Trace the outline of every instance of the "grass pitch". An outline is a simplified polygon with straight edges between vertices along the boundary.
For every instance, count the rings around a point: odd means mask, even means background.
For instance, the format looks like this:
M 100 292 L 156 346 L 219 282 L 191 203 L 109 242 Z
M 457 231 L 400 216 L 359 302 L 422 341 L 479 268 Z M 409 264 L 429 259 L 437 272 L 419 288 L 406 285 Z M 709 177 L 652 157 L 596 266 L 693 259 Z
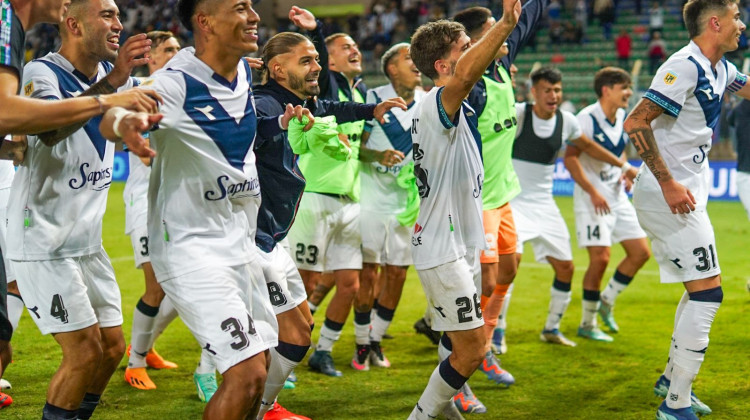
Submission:
M 659 285 L 657 264 L 651 259 L 617 301 L 616 316 L 621 328 L 613 343 L 595 343 L 574 337 L 581 315 L 581 280 L 587 264 L 586 251 L 574 248 L 576 268 L 572 302 L 562 322 L 562 332 L 579 343 L 574 349 L 541 343 L 538 337 L 546 315 L 552 276 L 551 267 L 533 262 L 530 249 L 519 270 L 508 316 L 508 353 L 501 358 L 503 367 L 515 375 L 517 384 L 507 389 L 500 388 L 476 372 L 469 384 L 488 408 L 487 414 L 465 416 L 470 419 L 652 419 L 660 401 L 651 390 L 666 361 L 675 308 L 684 288 L 680 285 Z M 359 373 L 348 367 L 354 348 L 351 320 L 334 350 L 335 365 L 344 372 L 343 378 L 329 378 L 309 371 L 305 361 L 296 371 L 299 377 L 298 388 L 281 394 L 280 402 L 292 411 L 318 420 L 405 419 L 420 395 L 437 361 L 436 347 L 412 331 L 412 323 L 424 313 L 425 303 L 417 275 L 411 268 L 400 306 L 389 331 L 396 339 L 383 341 L 383 348 L 394 367 Z M 745 325 L 750 316 L 750 296 L 746 288 L 750 223 L 739 203 L 711 202 L 708 209 L 716 232 L 718 253 L 723 271 L 724 301 L 713 324 L 710 347 L 693 391 L 714 410 L 713 419 L 746 419 L 750 410 L 750 338 Z M 161 354 L 181 366 L 173 371 L 149 371 L 159 389 L 143 392 L 129 387 L 123 380 L 126 359 L 115 373 L 94 417 L 98 419 L 199 419 L 204 405 L 198 400 L 191 375 L 199 356 L 199 346 L 178 318 L 156 344 Z M 14 359 L 5 376 L 12 384 L 13 406 L 0 412 L 2 419 L 40 419 L 48 381 L 60 362 L 61 353 L 51 336 L 42 336 L 27 313 L 13 339 Z M 104 224 L 104 245 L 113 262 L 122 291 L 126 341 L 129 337 L 133 309 L 144 288 L 142 273 L 134 267 L 129 239 L 124 233 L 123 183 L 113 183 Z M 572 198 L 557 199 L 569 228 L 573 229 Z M 623 254 L 621 248 L 613 248 L 609 277 Z M 324 305 L 316 316 L 317 325 L 323 324 Z

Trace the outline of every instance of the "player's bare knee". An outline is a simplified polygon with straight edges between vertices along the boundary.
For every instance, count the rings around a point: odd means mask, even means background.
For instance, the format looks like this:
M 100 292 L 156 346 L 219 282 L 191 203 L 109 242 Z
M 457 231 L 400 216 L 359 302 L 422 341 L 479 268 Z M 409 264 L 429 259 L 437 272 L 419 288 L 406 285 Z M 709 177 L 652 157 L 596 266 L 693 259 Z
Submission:
M 559 280 L 563 281 L 572 279 L 574 272 L 574 265 L 572 261 L 560 261 L 554 266 L 556 276 Z
M 341 296 L 354 298 L 358 293 L 360 289 L 360 285 L 358 281 L 347 281 L 345 282 L 341 282 L 336 285 L 336 294 L 340 294 Z
M 627 258 L 631 260 L 633 264 L 639 266 L 637 267 L 642 267 L 648 260 L 651 256 L 651 253 L 648 247 L 644 247 L 628 253 Z
M 68 363 L 78 369 L 87 371 L 94 370 L 101 364 L 104 354 L 101 341 L 93 338 L 87 338 L 73 345 L 71 344 L 63 346 L 63 361 Z

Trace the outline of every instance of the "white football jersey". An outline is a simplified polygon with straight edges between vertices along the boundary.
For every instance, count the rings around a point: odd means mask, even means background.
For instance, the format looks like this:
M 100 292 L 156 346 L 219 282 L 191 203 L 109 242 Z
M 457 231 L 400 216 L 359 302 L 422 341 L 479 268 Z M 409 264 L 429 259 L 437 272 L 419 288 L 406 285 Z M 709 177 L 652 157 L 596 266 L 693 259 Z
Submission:
M 257 214 L 261 198 L 253 148 L 257 124 L 249 67 L 243 59 L 238 64 L 238 75 L 232 83 L 217 75 L 207 64 L 195 57 L 194 48 L 185 48 L 169 61 L 166 68 L 156 72 L 141 85 L 155 90 L 165 99 L 160 111 L 164 116 L 155 130 L 150 133 L 151 144 L 157 154 L 152 163 L 148 199 L 148 227 L 151 259 L 157 278 L 160 282 L 212 265 L 236 266 L 254 261 Z
M 554 161 L 554 156 L 539 156 L 539 159 L 535 161 L 513 158 L 512 163 L 521 185 L 521 193 L 511 201 L 540 202 L 548 202 L 552 200 L 553 178 L 555 166 Z M 561 110 L 562 120 L 562 138 L 560 144 L 556 149 L 555 154 L 559 151 L 561 147 L 569 141 L 581 137 L 582 133 L 581 128 L 575 116 L 569 112 Z M 532 122 L 531 126 L 536 136 L 543 139 L 552 137 L 557 123 L 557 115 L 545 120 L 537 117 L 532 110 Z M 516 142 L 523 141 L 518 139 L 523 132 L 526 115 L 526 103 L 516 103 L 516 112 L 518 123 L 518 129 L 516 133 Z M 547 163 L 552 160 L 552 164 Z
M 416 89 L 414 100 L 405 111 L 399 108 L 393 108 L 384 115 L 385 122 L 382 124 L 376 120 L 368 121 L 366 125 L 371 132 L 366 144 L 366 148 L 380 151 L 390 149 L 398 150 L 404 153 L 405 157 L 401 162 L 389 168 L 376 161 L 362 163 L 360 205 L 363 210 L 381 213 L 398 214 L 405 209 L 407 197 L 407 191 L 397 185 L 396 180 L 402 167 L 412 161 L 412 138 L 411 133 L 412 119 L 415 115 L 416 105 L 426 93 L 420 89 Z M 398 96 L 392 85 L 388 84 L 367 91 L 367 104 L 377 104 L 385 100 Z
M 582 133 L 616 156 L 621 156 L 627 144 L 627 135 L 624 131 L 623 124 L 627 112 L 621 108 L 616 111 L 615 121 L 608 121 L 599 101 L 579 111 L 577 117 Z M 585 174 L 592 186 L 606 199 L 610 206 L 627 199 L 621 180 L 622 170 L 617 167 L 593 158 L 588 153 L 580 153 L 579 160 Z M 574 210 L 579 211 L 594 211 L 589 195 L 577 183 L 574 188 Z
M 100 116 L 88 121 L 84 127 L 52 147 L 45 146 L 36 136 L 28 136 L 28 147 L 23 163 L 19 168 L 12 185 L 8 209 L 8 259 L 23 261 L 44 260 L 87 255 L 99 252 L 102 248 L 102 219 L 106 208 L 107 196 L 112 178 L 114 154 L 114 143 L 107 141 L 99 132 Z M 74 68 L 71 63 L 59 54 L 51 53 L 44 57 L 33 61 L 26 65 L 23 76 L 24 94 L 39 99 L 57 100 L 78 96 L 113 69 L 112 63 L 100 62 L 96 76 L 92 81 Z M 131 78 L 121 90 L 129 89 L 138 82 Z
M 125 234 L 129 234 L 139 227 L 147 225 L 147 218 L 148 202 L 147 197 L 151 168 L 143 163 L 138 156 L 132 153 L 128 153 L 129 165 L 129 172 L 125 187 L 123 191 L 123 197 L 126 207 Z
M 733 64 L 722 58 L 713 69 L 709 60 L 693 41 L 671 56 L 658 70 L 648 91 L 644 94 L 645 98 L 664 108 L 664 113 L 654 120 L 651 124 L 659 152 L 675 180 L 689 189 L 696 200 L 696 210 L 705 210 L 708 198 L 710 175 L 707 155 L 711 147 L 711 137 L 719 119 L 723 97 L 726 90 L 737 91 L 747 83 L 747 76 L 739 72 Z M 636 208 L 651 211 L 671 212 L 664 199 L 658 182 L 646 165 L 642 165 L 634 189 L 634 204 Z
M 0 160 L 0 189 L 10 188 L 12 184 L 15 174 L 15 169 L 12 161 L 8 160 Z
M 431 89 L 417 105 L 412 126 L 413 153 L 416 180 L 421 199 L 419 215 L 412 236 L 412 252 L 415 269 L 429 269 L 464 257 L 468 247 L 487 249 L 482 218 L 482 192 L 484 172 L 480 149 L 481 138 L 476 126 L 477 117 L 474 111 L 465 101 L 457 113 L 454 121 L 450 121 L 443 108 L 440 97 L 443 87 Z

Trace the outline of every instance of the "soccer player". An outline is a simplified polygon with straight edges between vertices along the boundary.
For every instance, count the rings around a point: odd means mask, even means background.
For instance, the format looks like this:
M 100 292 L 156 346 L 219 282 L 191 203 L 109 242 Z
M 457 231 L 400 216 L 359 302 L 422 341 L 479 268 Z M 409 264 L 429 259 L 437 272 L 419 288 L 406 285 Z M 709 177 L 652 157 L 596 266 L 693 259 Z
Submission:
M 686 290 L 677 308 L 666 369 L 655 385 L 655 393 L 666 398 L 656 411 L 659 419 L 697 419 L 696 413 L 706 414 L 712 411 L 692 393 L 691 387 L 703 361 L 709 342 L 709 333 L 715 315 L 723 299 L 723 293 L 714 232 L 706 210 L 710 181 L 710 173 L 707 157 L 711 144 L 711 135 L 718 121 L 724 92 L 736 93 L 746 99 L 750 98 L 747 77 L 723 57 L 725 53 L 737 49 L 739 37 L 746 28 L 740 17 L 737 2 L 730 0 L 689 0 L 683 10 L 683 16 L 691 41 L 673 55 L 657 71 L 650 87 L 625 121 L 625 129 L 644 162 L 634 188 L 634 204 L 639 222 L 651 240 L 655 259 L 659 263 L 661 283 L 682 283 Z
M 345 136 L 352 149 L 352 159 L 341 161 L 330 159 L 317 159 L 311 152 L 299 156 L 299 167 L 306 180 L 305 193 L 300 202 L 296 221 L 289 233 L 289 241 L 308 294 L 311 295 L 316 285 L 321 282 L 322 272 L 332 272 L 337 291 L 326 309 L 326 318 L 314 353 L 309 357 L 308 364 L 313 370 L 331 376 L 339 377 L 342 373 L 335 368 L 331 354 L 334 343 L 339 339 L 359 286 L 359 274 L 362 265 L 361 238 L 359 227 L 359 163 L 357 159 L 364 120 L 337 125 L 338 132 Z M 318 51 L 324 63 L 330 58 L 329 67 L 331 71 L 321 74 L 317 80 L 328 81 L 325 88 L 321 86 L 320 98 L 341 101 L 364 103 L 365 93 L 360 91 L 355 84 L 357 75 L 361 72 L 360 54 L 353 40 L 346 34 L 335 34 L 326 38 L 326 47 Z M 370 313 L 359 313 L 355 311 L 355 332 L 369 324 Z M 315 310 L 320 302 L 311 300 L 311 309 Z
M 50 383 L 42 417 L 60 419 L 90 418 L 112 374 L 118 365 L 124 352 L 120 293 L 111 264 L 101 242 L 102 221 L 112 174 L 114 145 L 106 141 L 98 131 L 99 117 L 82 126 L 78 125 L 31 137 L 24 161 L 13 182 L 8 210 L 8 249 L 20 292 L 42 334 L 52 334 L 62 349 L 63 361 Z M 145 64 L 149 59 L 137 58 L 149 50 L 150 41 L 143 36 L 132 37 L 120 47 L 119 36 L 122 28 L 117 7 L 113 0 L 74 0 L 70 5 L 60 26 L 61 45 L 59 53 L 51 53 L 26 65 L 23 77 L 24 95 L 52 101 L 118 88 L 128 89 L 137 83 L 128 76 L 135 66 Z
M 290 413 L 275 401 L 289 373 L 301 362 L 309 348 L 313 319 L 306 302 L 307 294 L 301 277 L 289 252 L 286 236 L 294 220 L 299 202 L 306 184 L 289 141 L 289 135 L 271 139 L 259 138 L 255 148 L 262 198 L 256 238 L 264 268 L 269 293 L 279 325 L 279 344 L 272 352 L 271 362 L 260 414 L 265 414 L 265 420 L 304 417 Z M 379 106 L 314 99 L 320 92 L 318 79 L 321 69 L 316 48 L 309 39 L 298 33 L 284 32 L 274 36 L 265 44 L 262 55 L 264 83 L 254 87 L 258 115 L 279 115 L 285 104 L 304 105 L 313 110 L 316 116 L 335 115 L 339 123 L 382 116 L 390 107 L 404 104 L 394 100 Z
M 524 243 L 531 242 L 537 262 L 550 262 L 555 273 L 551 294 L 550 307 L 546 322 L 540 337 L 543 341 L 575 347 L 574 342 L 566 338 L 559 330 L 561 319 L 570 301 L 570 289 L 574 269 L 569 236 L 566 225 L 552 195 L 552 179 L 557 155 L 564 143 L 571 144 L 596 159 L 618 168 L 632 180 L 636 171 L 610 152 L 584 135 L 574 114 L 557 109 L 562 97 L 562 75 L 559 70 L 549 67 L 543 67 L 531 73 L 533 104 L 519 103 L 515 105 L 518 123 L 512 162 L 521 186 L 521 192 L 512 202 L 519 242 L 517 252 L 520 261 Z M 579 330 L 579 335 L 586 334 L 595 339 L 604 339 L 600 329 Z
M 146 371 L 146 366 L 156 369 L 170 369 L 178 367 L 175 363 L 163 359 L 152 347 L 156 337 L 176 315 L 174 308 L 168 300 L 164 304 L 164 293 L 156 280 L 149 256 L 149 238 L 147 232 L 147 200 L 148 182 L 150 175 L 150 158 L 141 158 L 134 154 L 129 154 L 129 174 L 123 193 L 123 197 L 126 204 L 126 222 L 125 233 L 130 236 L 133 247 L 136 267 L 143 270 L 146 286 L 145 292 L 138 302 L 134 311 L 128 362 L 125 372 L 125 382 L 138 389 L 155 389 L 156 387 Z M 152 31 L 146 35 L 151 42 L 150 60 L 147 64 L 149 75 L 163 67 L 180 49 L 179 42 L 170 31 Z M 210 364 L 211 375 L 215 380 L 213 364 Z M 214 393 L 216 385 L 214 380 L 213 387 Z M 198 377 L 197 371 L 193 378 Z
M 620 331 L 613 315 L 615 299 L 629 284 L 637 272 L 649 258 L 650 254 L 645 232 L 640 228 L 634 209 L 628 199 L 622 184 L 621 169 L 594 159 L 587 154 L 582 154 L 576 146 L 571 145 L 566 148 L 564 163 L 576 183 L 574 190 L 574 206 L 578 247 L 586 247 L 589 257 L 589 264 L 583 279 L 582 320 L 579 329 L 583 331 L 597 327 L 596 312 L 612 333 Z M 598 71 L 594 78 L 594 88 L 599 100 L 578 113 L 577 118 L 585 136 L 595 141 L 616 156 L 622 156 L 628 140 L 622 127 L 629 99 L 632 94 L 630 74 L 619 68 L 607 67 Z M 610 250 L 613 243 L 620 243 L 625 250 L 626 256 L 619 264 L 603 293 L 600 294 L 601 281 L 609 262 Z M 583 332 L 582 337 L 591 337 Z
M 503 305 L 517 271 L 517 264 L 515 255 L 517 237 L 509 201 L 520 192 L 520 186 L 511 162 L 511 153 L 516 131 L 515 98 L 510 71 L 515 58 L 537 27 L 549 0 L 534 0 L 524 4 L 518 24 L 510 34 L 508 39 L 469 96 L 469 103 L 478 115 L 478 127 L 482 140 L 482 152 L 485 164 L 485 183 L 483 189 L 483 220 L 489 248 L 479 255 L 482 268 L 482 309 L 485 321 L 485 332 L 487 336 L 487 350 L 485 359 L 478 368 L 497 384 L 512 385 L 515 381 L 512 375 L 500 367 L 500 363 L 491 351 L 494 338 L 500 348 L 504 345 L 504 328 L 496 328 Z M 473 42 L 478 42 L 496 21 L 488 8 L 472 7 L 457 13 L 454 20 L 464 25 Z M 461 410 L 467 412 L 481 412 L 486 410 L 466 384 L 454 400 Z
M 256 117 L 249 65 L 242 56 L 257 49 L 258 16 L 248 0 L 180 0 L 177 8 L 181 23 L 195 34 L 195 49 L 182 49 L 170 62 L 169 68 L 158 71 L 143 84 L 153 86 L 166 99 L 157 117 L 115 109 L 106 115 L 100 127 L 108 138 L 126 141 L 130 149 L 154 156 L 139 133 L 158 122 L 157 130 L 151 132 L 150 141 L 158 153 L 153 161 L 149 190 L 149 230 L 151 259 L 157 279 L 184 322 L 205 350 L 211 354 L 224 380 L 204 409 L 204 419 L 237 419 L 254 418 L 258 412 L 267 376 L 268 350 L 278 345 L 277 326 L 255 243 L 260 191 L 253 149 L 255 137 L 273 138 L 286 128 L 294 112 L 312 117 L 309 111 L 288 105 L 282 117 Z
M 449 419 L 462 418 L 452 400 L 484 358 L 486 341 L 480 304 L 481 272 L 478 259 L 480 250 L 486 248 L 482 217 L 482 189 L 484 175 L 476 113 L 464 100 L 491 62 L 515 26 L 521 13 L 521 2 L 514 0 L 504 0 L 502 17 L 481 40 L 473 45 L 462 24 L 442 20 L 426 24 L 417 29 L 412 39 L 410 51 L 417 68 L 435 83 L 435 87 L 417 104 L 412 127 L 413 153 L 416 181 L 421 199 L 420 212 L 411 238 L 413 259 L 431 311 L 432 328 L 444 332 L 439 348 L 440 364 L 433 372 L 423 393 L 408 419 L 436 418 L 441 412 Z
M 84 122 L 95 116 L 100 115 L 114 105 L 120 105 L 145 110 L 154 106 L 156 101 L 149 98 L 146 91 L 128 93 L 111 96 L 106 94 L 114 92 L 111 86 L 99 86 L 91 95 L 59 101 L 49 101 L 27 98 L 19 95 L 22 80 L 25 49 L 25 28 L 29 29 L 42 22 L 59 24 L 70 0 L 1 0 L 3 32 L 0 36 L 0 56 L 4 57 L 0 65 L 0 95 L 3 105 L 3 111 L 0 115 L 0 136 L 4 137 L 9 133 L 41 133 L 59 129 L 74 123 Z M 4 268 L 0 273 L 0 377 L 12 358 L 10 343 L 12 332 L 12 324 L 8 319 L 6 293 L 7 281 Z M 25 149 L 25 143 L 15 144 L 9 141 L 2 141 L 0 152 L 4 155 L 13 149 Z M 12 401 L 9 396 L 0 392 L 0 408 L 9 405 Z M 20 303 L 17 298 L 13 305 L 16 310 L 14 319 L 18 318 Z
M 360 153 L 362 163 L 361 176 L 361 209 L 360 226 L 362 238 L 363 267 L 360 279 L 360 287 L 355 302 L 356 314 L 369 312 L 377 301 L 372 322 L 366 322 L 366 328 L 358 328 L 356 338 L 358 351 L 351 363 L 356 370 L 367 370 L 370 363 L 379 367 L 390 367 L 390 363 L 383 353 L 380 344 L 391 322 L 402 293 L 408 267 L 412 262 L 410 251 L 410 233 L 419 207 L 407 208 L 410 191 L 399 184 L 400 173 L 405 166 L 413 165 L 411 128 L 412 120 L 416 106 L 425 94 L 421 87 L 421 74 L 411 58 L 408 43 L 399 43 L 389 48 L 381 58 L 382 71 L 389 80 L 389 84 L 368 90 L 367 103 L 376 104 L 395 96 L 401 97 L 408 106 L 408 110 L 394 109 L 387 113 L 384 122 L 368 121 L 365 126 Z M 375 289 L 380 266 L 385 274 L 385 282 L 376 297 Z M 410 210 L 414 215 L 407 221 L 405 216 L 399 216 Z

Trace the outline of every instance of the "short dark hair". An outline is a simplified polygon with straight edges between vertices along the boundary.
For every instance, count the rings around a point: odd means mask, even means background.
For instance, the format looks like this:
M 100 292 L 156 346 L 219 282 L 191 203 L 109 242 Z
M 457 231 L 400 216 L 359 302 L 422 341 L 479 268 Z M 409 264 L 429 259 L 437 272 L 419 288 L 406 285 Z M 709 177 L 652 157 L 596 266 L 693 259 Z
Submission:
M 452 47 L 452 43 L 457 41 L 462 33 L 466 32 L 464 26 L 457 22 L 453 22 L 446 20 L 438 20 L 438 21 L 426 23 L 417 29 L 412 38 L 410 52 L 412 59 L 419 70 L 428 77 L 434 80 L 439 76 L 433 64 L 438 60 L 445 58 L 450 52 Z
M 207 0 L 178 0 L 177 7 L 178 14 L 180 21 L 185 28 L 193 32 L 192 18 L 198 5 Z
M 266 83 L 270 77 L 270 72 L 267 66 L 269 65 L 271 60 L 276 56 L 288 53 L 295 47 L 300 44 L 310 40 L 306 37 L 296 32 L 282 32 L 275 35 L 267 41 L 261 54 L 263 65 L 260 71 L 262 83 Z
M 705 19 L 712 13 L 724 11 L 732 4 L 737 3 L 737 0 L 689 0 L 685 5 L 683 11 L 683 17 L 690 39 L 692 39 L 702 34 L 705 27 Z
M 454 16 L 453 20 L 463 25 L 468 35 L 472 38 L 476 38 L 479 34 L 483 26 L 492 15 L 490 9 L 483 7 L 471 7 L 461 11 Z
M 545 66 L 537 69 L 530 74 L 530 78 L 532 82 L 532 85 L 536 85 L 539 81 L 544 80 L 552 84 L 554 84 L 562 82 L 562 74 L 559 69 L 553 67 Z
M 390 75 L 387 70 L 388 65 L 392 62 L 394 58 L 398 57 L 400 51 L 405 48 L 409 49 L 410 44 L 406 42 L 402 42 L 393 45 L 385 52 L 381 58 L 381 67 L 384 74 L 390 80 Z
M 617 84 L 631 85 L 631 78 L 628 72 L 618 67 L 604 67 L 595 74 L 594 81 L 594 87 L 597 97 L 601 99 L 603 87 L 612 87 Z

